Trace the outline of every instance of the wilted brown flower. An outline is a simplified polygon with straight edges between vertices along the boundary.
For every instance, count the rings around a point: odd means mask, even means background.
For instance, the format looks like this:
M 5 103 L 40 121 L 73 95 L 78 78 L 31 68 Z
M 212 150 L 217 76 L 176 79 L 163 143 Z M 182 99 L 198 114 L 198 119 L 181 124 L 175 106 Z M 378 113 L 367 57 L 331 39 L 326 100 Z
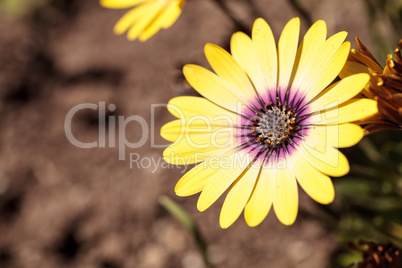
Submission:
M 386 244 L 379 244 L 372 242 L 363 241 L 359 241 L 357 245 L 352 243 L 348 243 L 348 247 L 354 250 L 361 252 L 363 255 L 363 262 L 351 266 L 349 267 L 366 268 L 397 268 L 399 264 L 400 256 L 400 251 L 397 247 L 390 243 Z
M 378 100 L 378 113 L 366 119 L 361 123 L 370 123 L 365 128 L 365 135 L 387 130 L 402 130 L 402 58 L 400 48 L 395 48 L 395 60 L 390 53 L 386 61 L 386 67 L 383 69 L 367 48 L 356 37 L 356 41 L 360 51 L 352 49 L 348 60 L 340 74 L 341 79 L 342 78 L 358 73 L 368 73 L 371 78 L 368 84 L 362 93 L 369 98 Z M 402 40 L 400 40 L 398 45 L 402 48 Z

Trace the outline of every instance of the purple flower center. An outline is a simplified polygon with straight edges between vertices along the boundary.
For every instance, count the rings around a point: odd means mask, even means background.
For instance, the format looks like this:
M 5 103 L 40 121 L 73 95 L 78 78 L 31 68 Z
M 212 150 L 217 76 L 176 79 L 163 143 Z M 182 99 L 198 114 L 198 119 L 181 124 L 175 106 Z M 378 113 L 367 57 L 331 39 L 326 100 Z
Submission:
M 252 121 L 255 123 L 252 123 L 252 132 L 259 142 L 263 145 L 268 145 L 275 148 L 281 146 L 281 144 L 287 143 L 291 142 L 292 135 L 294 134 L 295 130 L 296 119 L 293 111 L 290 107 L 284 106 L 279 103 L 275 106 L 271 103 L 266 105 L 265 105 L 263 109 L 256 113 L 256 117 Z
M 243 149 L 254 151 L 259 150 L 258 157 L 264 155 L 269 158 L 274 155 L 278 157 L 292 153 L 303 137 L 303 128 L 308 127 L 308 106 L 304 100 L 303 95 L 296 92 L 293 94 L 288 94 L 281 98 L 278 93 L 273 96 L 268 96 L 265 98 L 256 97 L 243 112 L 241 123 L 241 131 L 239 137 Z

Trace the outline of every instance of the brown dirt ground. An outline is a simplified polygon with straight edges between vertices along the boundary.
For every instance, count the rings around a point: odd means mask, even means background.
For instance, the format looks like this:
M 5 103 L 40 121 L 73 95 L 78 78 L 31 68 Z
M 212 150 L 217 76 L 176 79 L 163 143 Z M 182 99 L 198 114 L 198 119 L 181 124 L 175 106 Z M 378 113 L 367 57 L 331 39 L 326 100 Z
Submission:
M 226 231 L 219 227 L 218 221 L 222 198 L 207 211 L 200 214 L 196 208 L 197 196 L 182 199 L 174 195 L 173 189 L 181 174 L 179 169 L 130 168 L 128 153 L 136 153 L 145 158 L 159 160 L 163 150 L 151 148 L 150 140 L 139 149 L 126 149 L 126 161 L 119 160 L 117 148 L 79 149 L 67 140 L 64 131 L 64 120 L 69 110 L 77 104 L 106 102 L 116 104 L 117 110 L 111 116 L 138 115 L 151 122 L 151 104 L 166 103 L 170 98 L 180 95 L 195 95 L 194 91 L 183 86 L 180 74 L 180 66 L 185 63 L 197 63 L 206 66 L 203 50 L 204 43 L 210 42 L 225 46 L 235 29 L 229 19 L 209 1 L 194 1 L 187 4 L 181 17 L 170 29 L 162 31 L 146 43 L 127 41 L 124 36 L 114 36 L 111 29 L 124 11 L 102 9 L 96 1 L 66 1 L 57 1 L 28 18 L 14 19 L 4 16 L 0 18 L 0 267 L 101 267 L 106 268 L 135 267 L 144 268 L 173 267 L 196 268 L 203 266 L 194 241 L 187 231 L 159 205 L 158 198 L 164 194 L 178 202 L 195 218 L 207 242 L 212 261 L 218 267 L 279 267 L 320 268 L 329 266 L 331 253 L 337 247 L 335 238 L 315 222 L 300 215 L 293 226 L 287 227 L 280 224 L 272 212 L 260 226 L 249 229 L 242 218 Z M 318 1 L 310 1 L 309 7 L 314 20 L 321 18 L 327 20 L 329 36 L 342 29 L 349 32 L 349 41 L 358 36 L 372 47 L 362 1 Z M 255 2 L 262 15 L 267 18 L 277 38 L 286 22 L 298 14 L 286 1 L 260 0 Z M 73 119 L 73 132 L 80 141 L 95 141 L 98 136 L 98 114 L 89 110 L 82 110 Z M 172 118 L 165 109 L 158 108 L 155 114 L 155 136 L 158 143 L 163 142 L 158 133 L 161 126 Z M 125 135 L 129 141 L 137 141 L 142 135 L 137 124 L 127 126 Z M 313 202 L 300 191 L 300 203 L 303 208 L 314 212 Z M 234 10 L 244 17 L 249 26 L 252 22 L 241 6 L 235 5 Z M 308 26 L 304 24 L 302 28 L 303 35 Z

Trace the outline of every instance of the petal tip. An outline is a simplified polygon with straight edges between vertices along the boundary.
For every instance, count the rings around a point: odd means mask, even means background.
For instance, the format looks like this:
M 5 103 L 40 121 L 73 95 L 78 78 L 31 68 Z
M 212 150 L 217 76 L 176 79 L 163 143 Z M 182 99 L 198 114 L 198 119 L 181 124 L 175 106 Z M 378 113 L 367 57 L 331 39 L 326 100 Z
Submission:
M 184 65 L 182 70 L 185 77 L 188 78 L 185 76 L 190 75 L 193 73 L 194 73 L 194 69 L 192 64 L 186 64 L 185 67 Z
M 283 225 L 290 226 L 295 222 L 296 218 L 292 219 L 285 218 L 287 219 L 278 218 L 278 219 Z
M 207 53 L 207 51 L 211 51 L 210 50 L 215 48 L 217 45 L 210 43 L 206 43 L 208 44 L 205 44 L 204 48 L 204 52 Z
M 258 221 L 253 219 L 247 219 L 246 217 L 246 222 L 249 227 L 255 227 L 259 225 L 262 221 Z
M 334 196 L 332 196 L 327 199 L 323 199 L 319 201 L 316 202 L 319 202 L 320 204 L 327 205 L 331 204 L 334 200 Z
M 234 222 L 233 220 L 229 220 L 224 217 L 222 217 L 222 214 L 219 220 L 220 226 L 222 229 L 226 229 L 230 227 Z
M 182 197 L 186 196 L 182 190 L 182 187 L 177 184 L 176 185 L 174 191 L 176 195 Z
M 124 33 L 124 30 L 120 29 L 121 28 L 117 25 L 119 24 L 116 24 L 113 29 L 114 34 L 116 35 L 120 35 Z
M 197 205 L 197 209 L 201 212 L 205 211 L 205 210 L 209 207 L 204 204 L 206 202 L 203 202 L 202 193 L 201 194 L 198 200 Z
M 293 18 L 288 22 L 291 23 L 295 23 L 300 24 L 300 18 L 299 17 L 295 17 Z

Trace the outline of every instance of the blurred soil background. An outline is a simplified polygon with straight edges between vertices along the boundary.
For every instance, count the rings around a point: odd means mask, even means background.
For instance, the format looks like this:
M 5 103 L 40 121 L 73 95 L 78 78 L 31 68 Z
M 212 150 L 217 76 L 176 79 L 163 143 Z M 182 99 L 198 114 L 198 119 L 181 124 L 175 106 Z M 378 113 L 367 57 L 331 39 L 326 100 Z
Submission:
M 151 139 L 152 134 L 157 144 L 167 144 L 159 136 L 159 128 L 173 118 L 163 107 L 152 110 L 151 104 L 165 104 L 173 97 L 181 95 L 196 95 L 195 91 L 187 87 L 181 75 L 181 66 L 186 63 L 195 63 L 207 66 L 202 47 L 208 42 L 227 47 L 231 34 L 237 30 L 229 18 L 211 1 L 188 1 L 181 16 L 171 28 L 161 31 L 146 43 L 127 41 L 125 36 L 115 36 L 112 31 L 114 24 L 126 11 L 101 9 L 97 1 L 50 0 L 18 17 L 2 11 L 0 20 L 0 267 L 33 267 L 154 268 L 166 267 L 203 268 L 202 258 L 192 237 L 182 225 L 159 205 L 159 197 L 166 194 L 184 207 L 196 221 L 207 243 L 211 260 L 216 267 L 228 268 L 243 267 L 280 267 L 317 268 L 330 267 L 331 257 L 338 248 L 337 239 L 323 228 L 320 224 L 301 213 L 293 226 L 287 227 L 279 223 L 272 211 L 266 220 L 256 228 L 248 228 L 242 217 L 228 230 L 221 230 L 218 220 L 223 198 L 202 214 L 196 210 L 197 196 L 182 199 L 174 195 L 174 185 L 182 175 L 183 168 L 161 168 L 162 148 L 152 148 Z M 109 147 L 86 149 L 75 147 L 66 138 L 64 124 L 67 113 L 79 103 L 116 104 L 116 112 L 107 112 L 108 117 L 139 115 L 148 123 L 149 135 L 145 145 L 137 149 L 127 148 L 124 161 L 118 159 L 118 149 Z M 375 54 L 379 53 L 372 38 L 367 7 L 362 0 L 312 1 L 303 3 L 313 20 L 326 19 L 329 36 L 341 30 L 349 32 L 348 39 L 355 48 L 354 37 L 358 36 Z M 254 0 L 257 10 L 270 24 L 277 40 L 286 21 L 301 14 L 287 1 Z M 98 110 L 84 109 L 75 114 L 72 125 L 73 135 L 82 142 L 98 141 Z M 253 21 L 246 6 L 237 1 L 230 0 L 233 11 L 250 29 Z M 139 140 L 143 134 L 139 123 L 129 123 L 124 134 L 131 143 Z M 312 214 L 318 211 L 313 201 L 300 190 L 300 207 Z M 129 156 L 134 153 L 140 156 L 145 167 L 130 166 Z M 309 25 L 302 19 L 302 37 Z M 152 159 L 160 164 L 157 168 L 151 163 Z

